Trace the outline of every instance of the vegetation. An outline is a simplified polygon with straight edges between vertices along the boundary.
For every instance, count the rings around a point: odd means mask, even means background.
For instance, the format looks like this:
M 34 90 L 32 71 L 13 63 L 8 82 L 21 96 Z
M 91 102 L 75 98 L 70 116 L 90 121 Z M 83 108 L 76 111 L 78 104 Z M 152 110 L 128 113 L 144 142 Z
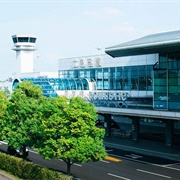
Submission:
M 10 156 L 3 153 L 0 153 L 0 169 L 10 173 L 15 176 L 21 179 L 25 179 L 42 180 L 52 180 L 50 179 L 57 180 L 70 180 L 73 178 L 70 176 L 68 176 L 61 173 L 60 172 L 51 170 L 47 168 L 41 167 L 30 162 L 25 161 L 22 159 Z
M 2 110 L 4 107 L 4 113 L 2 113 L 2 118 L 0 122 L 2 126 L 2 131 L 3 139 L 7 140 L 9 144 L 18 149 L 23 145 L 25 153 L 26 145 L 36 149 L 44 158 L 49 160 L 54 158 L 61 159 L 67 164 L 67 173 L 70 174 L 71 166 L 74 162 L 83 163 L 90 161 L 98 161 L 105 158 L 106 154 L 102 139 L 104 136 L 104 130 L 96 127 L 97 113 L 93 104 L 87 102 L 79 97 L 68 99 L 65 97 L 47 98 L 43 96 L 41 89 L 26 80 L 25 82 L 19 84 L 17 88 L 13 92 L 8 102 L 2 93 L 2 100 L 3 98 L 2 105 L 3 103 Z
M 50 100 L 51 107 L 49 110 L 49 105 L 43 106 L 42 115 L 43 115 L 42 128 L 42 138 L 43 140 L 39 142 L 37 150 L 45 159 L 51 159 L 58 158 L 63 160 L 67 165 L 67 173 L 70 174 L 70 170 L 71 166 L 74 162 L 79 163 L 84 163 L 90 161 L 98 161 L 104 159 L 106 155 L 102 139 L 104 135 L 104 130 L 96 127 L 97 113 L 95 109 L 93 104 L 85 102 L 81 97 L 68 99 L 64 97 L 58 97 Z M 51 113 L 46 112 L 50 111 Z
M 8 99 L 5 93 L 0 89 L 0 140 L 3 140 L 2 136 L 2 132 L 3 128 L 5 125 L 3 120 L 4 116 L 4 115 L 6 112 L 7 107 L 8 103 Z
M 39 111 L 38 110 L 44 97 L 41 90 L 35 85 L 27 81 L 24 82 L 19 84 L 18 88 L 16 88 L 12 94 L 7 107 L 5 115 L 3 121 L 4 119 L 3 139 L 7 140 L 9 144 L 9 146 L 13 146 L 14 148 L 19 149 L 22 145 L 25 153 L 26 146 L 30 146 L 31 147 L 36 143 L 35 141 L 39 125 L 40 125 L 40 121 L 38 119 L 39 115 Z

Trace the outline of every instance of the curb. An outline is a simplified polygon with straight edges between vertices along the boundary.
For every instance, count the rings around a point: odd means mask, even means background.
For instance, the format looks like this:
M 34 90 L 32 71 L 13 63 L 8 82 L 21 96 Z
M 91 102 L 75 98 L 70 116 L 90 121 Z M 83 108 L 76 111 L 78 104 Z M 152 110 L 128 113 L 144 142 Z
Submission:
M 180 162 L 180 155 L 178 154 L 172 154 L 160 152 L 152 150 L 145 149 L 134 147 L 129 146 L 121 145 L 114 143 L 104 142 L 104 144 L 105 146 L 119 149 L 132 152 L 140 153 L 144 155 L 152 156 L 153 153 L 153 156 L 158 157 L 160 157 L 171 160 L 178 161 Z
M 7 180 L 8 179 L 8 180 L 16 180 L 15 179 L 0 171 L 0 180 L 2 180 L 2 178 L 5 178 L 3 180 Z M 2 177 L 2 178 L 1 177 Z

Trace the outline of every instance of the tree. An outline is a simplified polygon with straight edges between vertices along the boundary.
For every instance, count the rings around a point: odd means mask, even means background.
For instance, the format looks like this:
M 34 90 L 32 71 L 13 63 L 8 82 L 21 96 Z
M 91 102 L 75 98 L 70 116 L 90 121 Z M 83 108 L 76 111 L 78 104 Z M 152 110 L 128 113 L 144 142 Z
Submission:
M 20 83 L 16 89 L 14 89 L 14 90 L 9 101 L 4 119 L 4 124 L 3 133 L 4 137 L 8 142 L 9 145 L 12 146 L 17 149 L 20 149 L 21 146 L 23 146 L 23 152 L 25 152 L 26 145 L 27 146 L 33 146 L 37 141 L 38 131 L 39 131 L 38 127 L 41 127 L 39 123 L 42 122 L 38 120 L 39 116 L 39 112 L 38 110 L 43 101 L 43 98 L 45 98 L 42 93 L 42 90 L 37 86 L 28 81 L 23 81 L 25 82 Z M 25 153 L 22 154 L 25 155 Z
M 104 159 L 106 155 L 105 149 L 103 145 L 104 130 L 99 128 L 95 126 L 97 118 L 97 112 L 93 104 L 86 102 L 80 97 L 72 98 L 69 100 L 64 97 L 57 97 L 57 98 L 49 100 L 49 103 L 46 103 L 46 106 L 41 106 L 42 121 L 41 136 L 42 140 L 36 150 L 46 159 L 58 158 L 63 160 L 67 165 L 67 173 L 70 174 L 71 169 L 71 165 L 76 162 L 80 163 L 84 163 L 90 161 L 96 161 Z M 51 104 L 51 114 L 47 113 L 49 110 L 49 104 Z
M 0 140 L 4 140 L 2 136 L 2 131 L 4 126 L 4 122 L 3 118 L 5 113 L 6 113 L 6 109 L 8 104 L 8 99 L 5 92 L 0 89 Z

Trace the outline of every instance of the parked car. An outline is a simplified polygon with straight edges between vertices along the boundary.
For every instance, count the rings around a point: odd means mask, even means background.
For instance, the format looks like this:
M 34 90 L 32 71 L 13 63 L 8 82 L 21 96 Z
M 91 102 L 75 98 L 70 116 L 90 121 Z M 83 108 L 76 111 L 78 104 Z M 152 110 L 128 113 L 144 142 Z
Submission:
M 7 153 L 14 156 L 21 157 L 23 156 L 23 147 L 22 145 L 20 149 L 16 149 L 12 146 L 8 146 L 7 151 Z M 25 153 L 25 157 L 27 157 L 29 153 L 29 149 L 26 147 Z

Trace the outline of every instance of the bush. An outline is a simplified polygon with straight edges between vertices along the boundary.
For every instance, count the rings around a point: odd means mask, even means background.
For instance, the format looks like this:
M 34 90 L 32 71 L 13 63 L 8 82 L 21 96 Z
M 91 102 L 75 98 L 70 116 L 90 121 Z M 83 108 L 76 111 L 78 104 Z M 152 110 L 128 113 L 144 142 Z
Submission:
M 70 176 L 65 175 L 59 172 L 51 170 L 47 168 L 36 165 L 30 162 L 25 161 L 25 160 L 8 155 L 4 154 L 5 153 L 0 153 L 0 169 L 4 170 L 10 173 L 15 176 L 23 179 L 34 180 L 72 180 L 72 177 Z

